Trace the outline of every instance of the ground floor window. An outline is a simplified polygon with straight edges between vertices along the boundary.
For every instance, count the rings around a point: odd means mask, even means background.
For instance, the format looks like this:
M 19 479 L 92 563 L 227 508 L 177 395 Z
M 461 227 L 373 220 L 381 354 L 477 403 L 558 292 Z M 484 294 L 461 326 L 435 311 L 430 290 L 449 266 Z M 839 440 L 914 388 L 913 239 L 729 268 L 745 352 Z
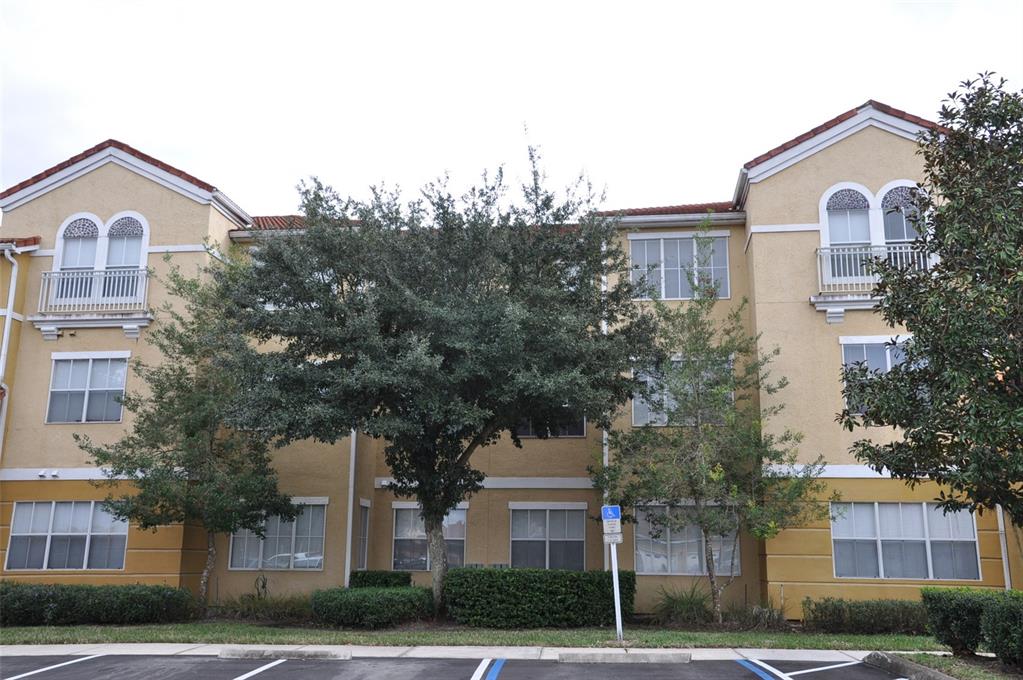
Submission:
M 232 534 L 229 565 L 231 569 L 246 570 L 264 569 L 269 570 L 322 570 L 325 529 L 325 505 L 303 504 L 298 516 L 293 521 L 286 521 L 276 516 L 268 518 L 263 528 L 264 535 L 262 540 L 257 533 L 246 529 Z
M 101 502 L 91 501 L 15 502 L 7 555 L 6 570 L 29 569 L 79 570 L 84 569 L 124 569 L 128 523 L 115 517 L 104 509 Z
M 586 513 L 585 509 L 525 508 L 511 510 L 511 567 L 581 570 L 585 570 L 585 529 Z
M 974 516 L 966 511 L 944 513 L 936 503 L 853 502 L 849 503 L 831 503 L 831 522 L 835 573 L 836 577 L 976 580 L 980 578 L 980 572 Z
M 635 572 L 642 574 L 702 575 L 707 573 L 706 563 L 705 538 L 701 530 L 694 525 L 664 526 L 665 513 L 678 513 L 679 509 L 654 506 L 636 508 L 635 549 Z M 716 574 L 740 573 L 740 557 L 735 532 L 725 536 L 714 536 L 710 538 Z
M 394 508 L 393 560 L 392 565 L 393 570 L 416 571 L 427 571 L 431 568 L 425 524 L 418 507 Z M 449 511 L 443 522 L 443 532 L 447 553 L 448 565 L 452 567 L 463 566 L 464 562 L 466 530 L 466 509 L 460 508 Z

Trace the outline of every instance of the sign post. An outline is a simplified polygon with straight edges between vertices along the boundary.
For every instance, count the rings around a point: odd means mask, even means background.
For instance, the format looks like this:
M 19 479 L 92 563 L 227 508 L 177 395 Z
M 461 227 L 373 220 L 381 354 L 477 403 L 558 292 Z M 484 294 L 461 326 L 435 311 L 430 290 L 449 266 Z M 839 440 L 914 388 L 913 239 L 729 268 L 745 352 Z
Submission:
M 623 636 L 618 568 L 617 551 L 617 545 L 623 542 L 621 527 L 621 507 L 616 505 L 611 506 L 606 505 L 601 507 L 601 514 L 603 526 L 603 535 L 604 543 L 609 545 L 611 553 L 611 560 L 613 587 L 613 593 L 616 627 L 616 638 L 619 642 L 623 642 Z

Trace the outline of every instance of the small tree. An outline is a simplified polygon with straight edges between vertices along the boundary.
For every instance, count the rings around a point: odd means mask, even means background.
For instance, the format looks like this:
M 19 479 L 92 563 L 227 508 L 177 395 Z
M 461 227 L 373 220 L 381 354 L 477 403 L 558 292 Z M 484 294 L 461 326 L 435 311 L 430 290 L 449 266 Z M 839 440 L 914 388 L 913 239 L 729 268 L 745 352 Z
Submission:
M 227 417 L 240 384 L 229 360 L 233 353 L 245 350 L 243 336 L 226 326 L 214 289 L 197 279 L 187 279 L 174 269 L 167 283 L 168 291 L 185 302 L 183 313 L 167 305 L 164 318 L 147 332 L 146 340 L 158 348 L 163 360 L 155 366 L 135 361 L 131 367 L 144 383 L 144 390 L 123 396 L 124 407 L 135 415 L 130 432 L 111 445 L 96 444 L 87 437 L 75 434 L 75 439 L 109 478 L 99 484 L 118 489 L 106 499 L 106 508 L 120 519 L 135 521 L 145 530 L 172 523 L 200 523 L 207 533 L 207 557 L 199 584 L 199 602 L 206 603 L 209 579 L 216 557 L 215 535 L 248 529 L 262 535 L 264 521 L 273 514 L 292 519 L 296 512 L 287 496 L 279 492 L 266 438 L 256 432 L 227 428 Z M 124 479 L 132 480 L 131 489 L 123 487 Z
M 912 215 L 921 237 L 914 243 L 923 256 L 902 264 L 881 259 L 874 263 L 880 279 L 874 294 L 880 299 L 879 312 L 892 327 L 903 326 L 911 336 L 898 338 L 906 360 L 882 375 L 857 364 L 844 370 L 846 402 L 859 407 L 842 411 L 837 418 L 848 428 L 891 426 L 902 430 L 895 442 L 880 444 L 864 438 L 851 447 L 858 459 L 913 485 L 928 479 L 945 486 L 937 499 L 946 510 L 1004 507 L 1017 528 L 1023 525 L 1023 226 L 1023 92 L 1010 92 L 990 74 L 982 74 L 979 79 L 964 82 L 940 110 L 941 127 L 925 133 L 920 142 L 925 178 Z M 928 269 L 914 264 L 925 259 L 933 264 Z
M 399 195 L 376 191 L 368 204 L 343 199 L 317 182 L 303 189 L 305 231 L 264 239 L 253 264 L 235 263 L 216 272 L 233 314 L 253 338 L 267 345 L 244 356 L 242 363 L 249 376 L 241 417 L 287 442 L 310 438 L 332 443 L 355 430 L 386 440 L 385 453 L 396 495 L 417 498 L 426 530 L 435 601 L 440 604 L 447 564 L 442 523 L 447 512 L 481 487 L 484 474 L 470 464 L 474 453 L 507 433 L 518 446 L 518 429 L 528 421 L 541 437 L 586 416 L 590 423 L 607 426 L 611 413 L 631 395 L 634 382 L 628 375 L 634 358 L 644 361 L 653 348 L 653 320 L 632 305 L 633 289 L 627 277 L 602 286 L 612 274 L 627 270 L 627 258 L 616 238 L 616 221 L 592 212 L 590 193 L 559 198 L 544 188 L 534 157 L 533 182 L 523 188 L 522 200 L 509 206 L 501 174 L 457 198 L 442 185 L 427 185 L 420 200 L 404 204 Z
M 782 410 L 783 405 L 760 406 L 761 395 L 772 395 L 785 386 L 786 379 L 771 380 L 767 367 L 779 350 L 763 353 L 758 349 L 759 337 L 747 332 L 743 319 L 746 301 L 722 314 L 715 284 L 707 280 L 694 280 L 690 271 L 690 283 L 697 296 L 691 301 L 672 306 L 656 300 L 652 303 L 659 321 L 657 339 L 663 362 L 646 370 L 646 388 L 636 397 L 650 412 L 650 423 L 610 435 L 611 464 L 590 470 L 597 486 L 627 507 L 666 506 L 665 511 L 646 514 L 655 536 L 667 530 L 681 532 L 694 525 L 703 535 L 703 558 L 716 622 L 722 623 L 722 593 L 735 579 L 738 538 L 743 533 L 762 539 L 826 513 L 826 504 L 816 503 L 825 487 L 817 479 L 824 468 L 821 459 L 799 466 L 795 447 L 802 435 L 788 430 L 776 435 L 764 432 L 764 421 Z M 709 240 L 697 238 L 697 247 L 702 251 Z

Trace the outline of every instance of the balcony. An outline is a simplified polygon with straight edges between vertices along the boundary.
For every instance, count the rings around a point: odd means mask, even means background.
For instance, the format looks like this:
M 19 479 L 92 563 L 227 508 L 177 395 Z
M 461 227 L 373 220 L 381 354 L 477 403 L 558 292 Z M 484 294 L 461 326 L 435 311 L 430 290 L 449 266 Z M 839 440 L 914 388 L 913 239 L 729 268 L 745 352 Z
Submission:
M 149 274 L 147 269 L 113 269 L 109 270 L 75 270 L 42 272 L 38 313 L 30 319 L 43 333 L 45 339 L 56 339 L 61 328 L 82 327 L 122 327 L 129 337 L 137 337 L 139 328 L 148 324 L 152 317 L 148 314 L 147 299 Z
M 932 265 L 927 255 L 911 242 L 879 246 L 863 245 L 824 247 L 817 249 L 818 288 L 819 294 L 811 297 L 811 301 L 819 311 L 825 311 L 828 323 L 841 323 L 846 309 L 872 309 L 876 302 L 872 292 L 879 278 L 872 270 L 871 262 L 877 258 L 883 259 L 896 266 L 927 269 Z

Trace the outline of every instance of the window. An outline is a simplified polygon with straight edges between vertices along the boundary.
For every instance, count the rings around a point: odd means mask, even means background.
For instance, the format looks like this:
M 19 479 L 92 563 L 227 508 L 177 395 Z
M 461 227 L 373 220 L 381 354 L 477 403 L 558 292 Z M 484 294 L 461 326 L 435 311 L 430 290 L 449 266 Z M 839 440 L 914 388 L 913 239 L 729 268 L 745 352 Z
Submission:
M 966 511 L 945 513 L 934 503 L 892 503 L 855 502 L 830 504 L 835 577 L 976 580 L 980 578 L 975 526 L 973 516 Z
M 395 508 L 394 513 L 393 557 L 392 566 L 393 570 L 426 571 L 431 567 L 428 551 L 428 541 L 424 522 L 417 507 L 410 508 Z M 466 509 L 455 509 L 450 511 L 444 519 L 442 528 L 446 547 L 448 565 L 452 567 L 463 566 L 464 560 L 466 529 Z
M 368 548 L 370 507 L 367 505 L 360 505 L 360 512 L 358 528 L 356 570 L 363 570 L 367 569 L 368 559 Z
M 635 532 L 635 572 L 645 574 L 706 575 L 705 540 L 701 531 L 697 526 L 687 525 L 682 529 L 663 526 L 664 519 L 651 521 L 652 516 L 664 517 L 666 512 L 677 513 L 678 509 L 652 506 L 637 508 L 637 520 Z M 716 536 L 711 538 L 716 574 L 727 574 L 730 570 L 736 575 L 740 574 L 738 547 L 734 532 L 727 536 Z
M 577 421 L 565 426 L 561 426 L 556 433 L 550 433 L 549 436 L 554 437 L 585 437 L 585 417 L 580 417 Z M 520 424 L 517 428 L 517 432 L 519 437 L 531 438 L 538 437 L 532 422 L 527 420 Z
M 539 508 L 535 509 L 511 509 L 511 566 L 531 568 L 585 570 L 585 509 L 565 509 Z
M 93 501 L 15 502 L 6 566 L 7 570 L 30 569 L 124 569 L 128 523 L 117 519 L 102 507 L 102 503 Z
M 123 396 L 127 369 L 127 358 L 113 358 L 90 357 L 86 358 L 60 358 L 53 361 L 47 423 L 92 422 L 118 422 L 121 418 L 121 400 Z
M 730 386 L 731 382 L 732 362 L 719 363 L 718 368 L 706 367 L 701 371 L 700 388 L 702 392 L 699 403 L 693 398 L 688 399 L 690 403 L 682 405 L 690 414 L 698 408 L 703 423 L 723 423 L 723 408 L 734 402 L 734 392 L 727 393 L 727 404 L 720 401 L 721 388 Z M 668 424 L 668 414 L 679 406 L 675 397 L 679 393 L 672 394 L 664 384 L 661 376 L 655 371 L 637 373 L 637 379 L 645 383 L 656 396 L 656 404 L 651 404 L 639 394 L 633 398 L 633 426 L 655 425 L 664 426 Z M 695 425 L 697 419 L 690 417 L 678 424 Z M 680 367 L 684 359 L 679 357 L 672 362 L 674 367 Z M 665 412 L 657 410 L 662 404 Z
M 269 570 L 322 570 L 325 528 L 325 504 L 304 504 L 294 521 L 284 521 L 278 516 L 269 517 L 263 528 L 264 536 L 261 540 L 258 534 L 246 528 L 231 535 L 229 565 L 231 569 L 244 570 L 264 569 Z
M 108 242 L 106 268 L 110 274 L 104 278 L 103 295 L 108 298 L 133 298 L 138 291 L 139 281 L 138 271 L 141 261 L 141 254 L 144 231 L 142 224 L 135 217 L 125 216 L 114 221 L 108 231 Z M 113 272 L 124 272 L 119 274 Z
M 869 205 L 867 198 L 858 191 L 851 189 L 841 189 L 830 196 L 827 203 L 828 233 L 831 245 L 845 245 L 849 244 L 866 245 L 870 244 Z
M 637 297 L 644 299 L 650 297 L 649 293 L 654 292 L 662 299 L 692 299 L 695 295 L 691 284 L 694 279 L 701 285 L 715 284 L 718 297 L 725 298 L 730 296 L 728 269 L 727 237 L 702 237 L 695 235 L 686 237 L 657 239 L 649 238 L 631 240 L 632 282 L 637 285 L 646 284 L 646 291 Z
M 657 410 L 656 406 L 650 403 L 640 395 L 636 395 L 633 399 L 633 426 L 654 425 L 667 426 L 667 413 Z M 637 379 L 646 384 L 651 392 L 657 395 L 659 403 L 663 403 L 666 412 L 674 409 L 676 405 L 673 400 L 654 372 L 644 372 L 637 374 Z
M 843 365 L 847 367 L 860 363 L 865 364 L 869 370 L 887 373 L 894 366 L 905 362 L 905 357 L 899 345 L 886 341 L 878 341 L 874 342 L 854 343 L 842 343 Z M 854 406 L 850 405 L 851 410 L 858 413 L 862 413 L 863 409 L 861 404 Z
M 915 225 L 917 215 L 911 187 L 900 186 L 892 189 L 886 193 L 882 199 L 882 207 L 884 222 L 885 239 L 886 243 L 910 242 L 919 237 Z

